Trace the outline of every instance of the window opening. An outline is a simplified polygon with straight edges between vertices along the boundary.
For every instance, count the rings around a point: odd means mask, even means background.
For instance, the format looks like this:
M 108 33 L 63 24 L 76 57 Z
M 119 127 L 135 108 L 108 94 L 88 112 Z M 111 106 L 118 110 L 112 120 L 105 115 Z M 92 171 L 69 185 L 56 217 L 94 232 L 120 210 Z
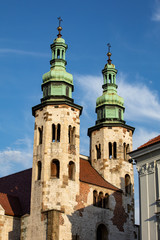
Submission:
M 57 59 L 61 58 L 60 57 L 60 50 L 58 48 L 57 53 Z
M 129 175 L 127 173 L 125 176 L 125 193 L 130 195 L 131 193 L 131 180 Z
M 108 232 L 106 226 L 104 224 L 100 224 L 97 229 L 97 233 L 96 240 L 108 240 Z
M 40 129 L 40 127 L 38 128 L 39 132 L 39 145 L 42 144 L 43 134 L 43 125 Z
M 117 157 L 117 143 L 115 141 L 113 144 L 114 159 L 118 158 Z
M 112 157 L 112 144 L 113 143 L 109 142 L 109 159 L 113 158 Z
M 68 167 L 68 175 L 70 180 L 75 180 L 75 163 L 71 161 L 70 160 Z
M 56 129 L 55 128 L 55 124 L 52 124 L 52 142 L 55 142 L 55 135 Z
M 109 74 L 109 79 L 111 84 L 111 74 Z
M 105 208 L 109 208 L 109 195 L 110 194 L 106 193 L 104 198 L 103 201 L 104 199 L 103 207 Z
M 98 145 L 100 146 L 96 145 L 97 156 L 97 160 L 101 158 L 101 144 Z
M 41 161 L 38 161 L 38 165 L 37 163 L 38 167 L 38 171 L 37 180 L 40 180 L 41 178 L 41 172 L 42 166 L 41 165 Z
M 71 125 L 69 125 L 68 131 L 68 135 L 69 145 L 71 142 Z
M 122 112 L 120 108 L 119 110 L 119 119 L 122 120 L 121 112 Z
M 66 96 L 69 97 L 69 87 L 67 85 L 66 90 Z
M 100 192 L 98 198 L 98 206 L 102 208 L 103 208 L 103 192 Z
M 53 160 L 51 163 L 51 177 L 55 178 L 59 178 L 59 175 L 60 165 L 58 160 Z
M 60 137 L 61 125 L 59 123 L 57 126 L 57 141 L 60 142 Z
M 93 193 L 93 205 L 96 206 L 97 206 L 97 201 L 98 195 L 96 190 L 94 190 Z

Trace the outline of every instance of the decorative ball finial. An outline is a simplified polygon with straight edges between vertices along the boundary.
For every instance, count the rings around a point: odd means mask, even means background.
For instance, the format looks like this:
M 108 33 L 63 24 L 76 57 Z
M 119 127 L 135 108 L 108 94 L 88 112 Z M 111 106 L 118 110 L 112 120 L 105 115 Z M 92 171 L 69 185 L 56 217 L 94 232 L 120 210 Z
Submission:
M 107 62 L 108 60 L 108 64 L 112 64 L 111 63 L 112 60 L 110 58 L 112 54 L 111 54 L 110 50 L 111 46 L 110 43 L 107 44 L 108 48 L 108 53 L 107 54 L 108 58 Z
M 57 38 L 61 38 L 62 35 L 61 34 L 62 27 L 60 25 L 61 25 L 61 21 L 64 21 L 60 18 L 62 17 L 58 17 L 59 22 L 59 27 L 58 25 L 57 29 L 59 32 L 57 36 L 59 37 Z

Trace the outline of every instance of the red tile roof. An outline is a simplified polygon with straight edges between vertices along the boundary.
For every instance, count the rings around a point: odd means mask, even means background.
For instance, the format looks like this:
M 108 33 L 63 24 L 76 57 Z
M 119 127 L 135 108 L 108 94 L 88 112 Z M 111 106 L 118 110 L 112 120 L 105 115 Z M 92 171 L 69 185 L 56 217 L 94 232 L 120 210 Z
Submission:
M 31 181 L 32 169 L 28 169 L 24 171 L 23 171 L 4 177 L 0 178 L 0 192 L 3 193 L 7 194 L 9 196 L 18 197 L 19 200 L 21 205 L 22 211 L 21 210 L 22 215 L 26 214 L 30 212 L 30 205 L 31 187 Z M 10 205 L 13 200 L 13 205 L 19 202 L 14 200 L 10 198 Z M 8 212 L 9 210 L 9 208 L 8 207 L 4 210 Z M 15 207 L 14 209 L 16 209 Z M 15 213 L 16 215 L 16 212 Z
M 89 161 L 82 159 L 80 159 L 80 181 L 81 181 L 94 185 L 102 187 L 109 189 L 111 189 L 115 191 L 123 191 L 119 189 L 105 180 L 91 165 Z
M 18 197 L 12 196 L 4 193 L 0 193 L 0 204 L 3 208 L 5 210 L 5 214 L 7 215 L 14 216 L 21 216 L 22 214 L 22 210 L 20 202 Z
M 30 213 L 30 207 L 31 187 L 32 169 L 28 169 L 21 172 L 16 173 L 5 177 L 0 178 L 0 203 L 4 209 L 6 214 L 8 215 L 15 216 L 21 216 L 25 214 Z M 123 191 L 116 187 L 105 180 L 91 165 L 89 161 L 82 159 L 80 159 L 80 181 L 90 184 L 113 190 L 116 191 Z
M 158 135 L 158 136 L 150 140 L 144 144 L 137 148 L 139 149 L 150 146 L 150 145 L 160 142 L 160 135 Z

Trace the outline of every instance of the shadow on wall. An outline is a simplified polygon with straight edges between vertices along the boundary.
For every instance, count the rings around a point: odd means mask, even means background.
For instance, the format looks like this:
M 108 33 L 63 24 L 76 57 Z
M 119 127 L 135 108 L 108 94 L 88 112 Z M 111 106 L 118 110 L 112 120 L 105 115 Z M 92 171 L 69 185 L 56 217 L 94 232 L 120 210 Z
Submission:
M 125 234 L 128 239 L 138 239 L 137 236 L 136 231 L 134 231 L 130 232 L 131 226 L 134 220 L 134 213 L 132 219 L 129 219 L 129 215 L 131 208 L 127 207 L 127 213 L 122 204 L 122 192 L 115 192 L 109 196 L 109 200 L 108 205 L 104 204 L 103 199 L 98 197 L 98 201 L 95 205 L 95 196 L 93 191 L 93 205 L 88 205 L 90 206 L 85 207 L 85 200 L 83 197 L 83 195 L 77 196 L 78 203 L 73 214 L 71 215 L 66 215 L 71 223 L 72 227 L 72 239 L 77 240 L 81 239 L 88 240 L 92 239 L 95 240 L 107 240 L 116 237 L 120 240 L 120 237 L 125 238 Z M 110 230 L 114 228 L 110 226 L 113 225 L 117 228 L 116 232 Z M 125 233 L 124 229 L 128 229 Z M 132 205 L 132 209 L 135 207 Z
M 11 224 L 12 228 L 12 232 L 11 230 L 8 234 L 8 240 L 12 240 L 17 239 L 15 240 L 20 240 L 21 225 L 21 219 L 19 218 L 13 218 L 13 224 Z M 11 221 L 11 218 L 8 220 Z

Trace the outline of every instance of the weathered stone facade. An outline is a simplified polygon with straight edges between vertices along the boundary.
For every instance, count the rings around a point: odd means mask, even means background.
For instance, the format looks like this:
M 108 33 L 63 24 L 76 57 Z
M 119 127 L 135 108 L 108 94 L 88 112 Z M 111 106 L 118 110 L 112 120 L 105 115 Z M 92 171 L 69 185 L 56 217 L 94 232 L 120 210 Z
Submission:
M 58 37 L 51 46 L 52 54 L 51 67 L 49 72 L 43 75 L 43 85 L 42 83 L 43 97 L 39 105 L 33 107 L 32 111 L 35 119 L 33 155 L 32 180 L 30 213 L 22 216 L 21 219 L 21 234 L 17 231 L 21 240 L 92 240 L 113 240 L 117 239 L 126 240 L 130 240 L 135 239 L 134 234 L 134 193 L 133 166 L 128 161 L 127 152 L 132 150 L 132 136 L 134 129 L 126 125 L 123 119 L 124 106 L 123 105 L 123 99 L 117 95 L 116 75 L 117 71 L 110 59 L 111 53 L 108 53 L 109 59 L 102 72 L 104 75 L 104 93 L 97 101 L 97 118 L 96 125 L 88 130 L 88 134 L 90 138 L 90 157 L 80 156 L 80 116 L 82 111 L 82 107 L 75 104 L 72 98 L 73 84 L 73 76 L 65 71 L 65 53 L 67 46 L 59 33 Z M 4 215 L 1 220 L 1 229 L 4 229 Z M 61 26 L 57 29 L 61 32 Z

